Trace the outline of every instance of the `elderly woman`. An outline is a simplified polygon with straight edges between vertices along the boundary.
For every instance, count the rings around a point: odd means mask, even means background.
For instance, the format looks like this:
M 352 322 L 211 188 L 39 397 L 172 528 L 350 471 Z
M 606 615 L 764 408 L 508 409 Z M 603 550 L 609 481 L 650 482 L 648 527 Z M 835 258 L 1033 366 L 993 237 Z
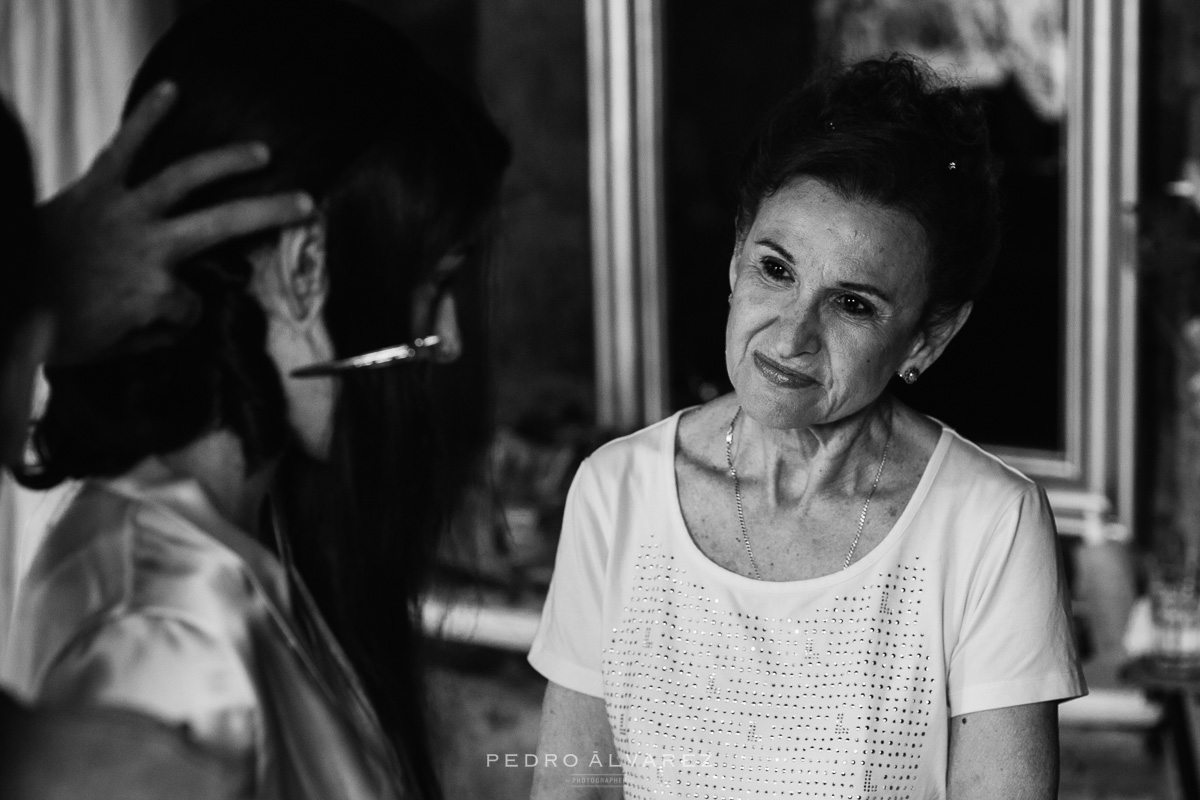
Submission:
M 918 63 L 896 56 L 819 77 L 776 109 L 742 165 L 725 359 L 734 392 L 603 447 L 583 464 L 571 488 L 553 584 L 529 661 L 548 678 L 535 797 L 564 796 L 618 766 L 627 798 L 793 796 L 829 798 L 1054 797 L 1057 784 L 1057 702 L 1086 692 L 1075 654 L 1051 511 L 1040 487 L 936 421 L 905 406 L 885 391 L 892 374 L 911 383 L 932 366 L 967 319 L 992 265 L 998 245 L 997 193 L 983 113 L 961 89 L 937 86 Z

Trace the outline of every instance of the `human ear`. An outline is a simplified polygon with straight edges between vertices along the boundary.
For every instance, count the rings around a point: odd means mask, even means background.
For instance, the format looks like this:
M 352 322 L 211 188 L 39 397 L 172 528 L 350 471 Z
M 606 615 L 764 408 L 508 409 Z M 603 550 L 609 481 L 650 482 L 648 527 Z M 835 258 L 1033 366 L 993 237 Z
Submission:
M 280 245 L 280 255 L 277 264 L 280 294 L 286 309 L 293 322 L 306 326 L 321 318 L 321 312 L 328 293 L 328 275 L 326 265 L 325 228 L 320 221 L 285 229 L 281 234 Z
M 973 303 L 969 301 L 959 307 L 953 316 L 944 321 L 926 328 L 920 331 L 901 367 L 898 371 L 902 373 L 909 368 L 915 367 L 921 372 L 927 371 L 938 359 L 966 322 L 973 309 Z

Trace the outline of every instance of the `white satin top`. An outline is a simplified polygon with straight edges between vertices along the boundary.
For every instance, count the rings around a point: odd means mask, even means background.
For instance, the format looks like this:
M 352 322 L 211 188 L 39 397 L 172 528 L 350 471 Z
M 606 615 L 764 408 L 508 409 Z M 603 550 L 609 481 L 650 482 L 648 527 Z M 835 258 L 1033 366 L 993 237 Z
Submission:
M 296 576 L 263 546 L 219 515 L 195 480 L 179 478 L 156 459 L 148 459 L 117 480 L 88 482 L 44 543 L 20 589 L 13 640 L 16 687 L 31 702 L 54 707 L 117 707 L 138 711 L 183 727 L 200 743 L 244 765 L 248 794 L 263 798 L 388 798 L 401 796 L 398 761 L 351 668 Z

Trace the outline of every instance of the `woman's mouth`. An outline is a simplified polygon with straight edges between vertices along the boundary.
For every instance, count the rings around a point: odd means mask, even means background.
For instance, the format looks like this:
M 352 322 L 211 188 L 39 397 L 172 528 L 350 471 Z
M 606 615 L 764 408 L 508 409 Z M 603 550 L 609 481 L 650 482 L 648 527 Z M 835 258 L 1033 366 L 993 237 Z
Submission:
M 819 381 L 804 373 L 785 367 L 756 351 L 753 355 L 755 365 L 761 375 L 774 384 L 786 388 L 797 389 L 808 388 L 820 385 Z

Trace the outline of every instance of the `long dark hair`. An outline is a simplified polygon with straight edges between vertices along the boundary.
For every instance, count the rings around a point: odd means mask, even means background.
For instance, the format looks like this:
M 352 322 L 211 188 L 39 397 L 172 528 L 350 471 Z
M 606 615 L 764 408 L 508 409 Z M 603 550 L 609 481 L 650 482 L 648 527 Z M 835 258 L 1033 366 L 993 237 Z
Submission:
M 415 367 L 348 375 L 340 383 L 330 455 L 323 463 L 306 456 L 289 429 L 280 375 L 265 351 L 265 315 L 245 290 L 251 275 L 247 253 L 258 241 L 245 241 L 208 252 L 183 268 L 181 275 L 203 300 L 201 320 L 183 334 L 171 331 L 172 344 L 94 366 L 50 370 L 51 402 L 34 435 L 41 461 L 33 481 L 45 485 L 70 477 L 119 474 L 147 456 L 177 449 L 210 430 L 228 428 L 239 434 L 249 465 L 278 460 L 271 498 L 300 570 L 357 670 L 406 765 L 410 792 L 426 799 L 441 795 L 426 741 L 418 652 L 421 639 L 416 606 L 459 474 L 439 444 L 447 424 L 435 374 Z M 190 154 L 230 142 L 257 138 L 271 147 L 272 163 L 265 171 L 230 181 L 188 201 L 189 206 L 259 192 L 304 189 L 317 198 L 326 226 L 326 261 L 330 284 L 323 317 L 339 357 L 411 340 L 413 291 L 447 252 L 481 241 L 508 157 L 508 145 L 481 109 L 430 72 L 399 33 L 344 3 L 314 0 L 215 0 L 183 19 L 157 44 L 142 66 L 127 99 L 127 111 L 159 81 L 170 78 L 181 88 L 178 106 L 140 153 L 131 178 L 135 182 Z

